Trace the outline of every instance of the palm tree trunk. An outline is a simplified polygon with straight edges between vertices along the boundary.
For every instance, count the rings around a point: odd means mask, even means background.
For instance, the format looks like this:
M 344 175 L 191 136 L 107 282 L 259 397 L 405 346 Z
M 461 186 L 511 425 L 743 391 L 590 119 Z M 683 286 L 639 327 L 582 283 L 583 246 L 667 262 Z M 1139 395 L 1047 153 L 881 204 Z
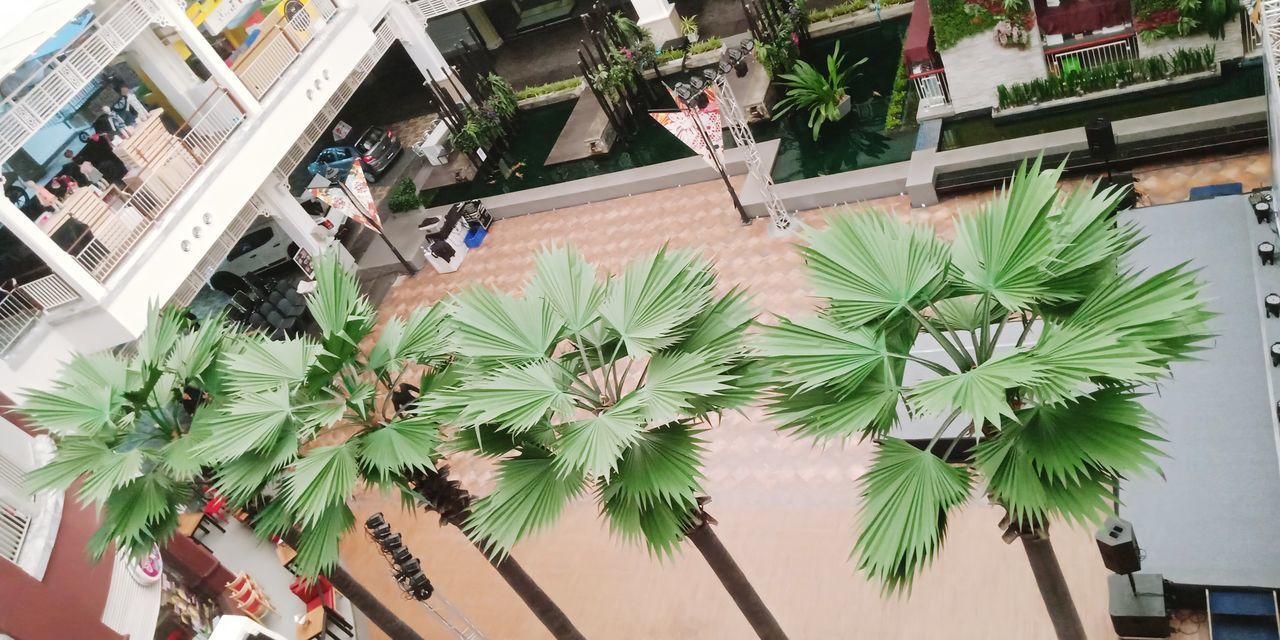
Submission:
M 786 640 L 787 637 L 774 617 L 732 557 L 709 525 L 705 520 L 690 529 L 687 535 L 700 552 L 761 640 Z
M 393 640 L 424 640 L 407 623 L 391 611 L 342 567 L 334 566 L 327 577 L 336 589 L 340 592 L 376 626 Z
M 487 558 L 489 562 L 513 590 L 557 640 L 585 640 L 585 636 L 578 630 L 567 616 L 511 556 L 500 560 L 493 558 L 478 544 L 472 543 Z
M 1038 535 L 1034 534 L 1025 534 L 1020 536 L 1040 593 L 1045 604 L 1059 640 L 1086 640 L 1086 635 L 1080 618 L 1073 601 L 1060 566 L 1047 533 L 1043 532 Z

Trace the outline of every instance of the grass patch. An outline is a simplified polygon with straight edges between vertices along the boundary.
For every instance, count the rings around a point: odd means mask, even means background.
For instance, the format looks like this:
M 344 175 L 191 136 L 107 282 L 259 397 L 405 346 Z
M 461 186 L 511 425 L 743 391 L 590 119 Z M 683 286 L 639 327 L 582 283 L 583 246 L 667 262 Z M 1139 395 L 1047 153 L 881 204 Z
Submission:
M 676 60 L 684 59 L 685 53 L 685 49 L 668 49 L 657 54 L 656 59 L 658 64 L 662 64 Z
M 702 39 L 688 47 L 688 55 L 694 55 L 709 51 L 716 50 L 722 47 L 722 43 L 719 37 L 713 36 L 708 38 Z
M 540 96 L 576 87 L 581 83 L 581 77 L 575 77 L 553 82 L 523 88 L 515 93 L 517 101 Z

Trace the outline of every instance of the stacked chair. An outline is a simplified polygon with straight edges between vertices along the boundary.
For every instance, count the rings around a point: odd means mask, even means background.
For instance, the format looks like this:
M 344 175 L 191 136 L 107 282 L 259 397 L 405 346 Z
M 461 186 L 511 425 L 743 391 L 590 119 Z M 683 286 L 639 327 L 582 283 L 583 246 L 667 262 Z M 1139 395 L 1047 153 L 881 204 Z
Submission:
M 261 624 L 264 618 L 275 610 L 263 591 L 247 573 L 240 572 L 232 582 L 227 583 L 226 588 L 231 599 L 246 615 Z
M 249 289 L 235 293 L 227 310 L 228 319 L 250 329 L 256 329 L 266 332 L 273 338 L 278 339 L 293 336 L 301 331 L 307 312 L 305 297 L 297 292 L 294 283 L 287 280 L 281 280 L 273 286 L 252 285 Z

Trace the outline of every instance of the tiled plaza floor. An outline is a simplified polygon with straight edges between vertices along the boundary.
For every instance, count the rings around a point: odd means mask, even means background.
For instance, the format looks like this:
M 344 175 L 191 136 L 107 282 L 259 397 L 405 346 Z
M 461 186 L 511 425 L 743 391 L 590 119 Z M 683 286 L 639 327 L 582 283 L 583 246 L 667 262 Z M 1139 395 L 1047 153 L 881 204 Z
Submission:
M 870 446 L 853 443 L 821 449 L 776 433 L 758 411 L 728 416 L 708 434 L 705 489 L 714 500 L 709 510 L 720 522 L 717 532 L 793 640 L 847 639 L 1049 640 L 1054 635 L 1020 546 L 1003 544 L 999 536 L 1000 511 L 976 496 L 950 523 L 946 545 L 937 561 L 917 581 L 911 596 L 885 598 L 847 560 L 856 529 L 858 498 L 854 482 L 867 468 Z M 764 313 L 796 314 L 812 306 L 799 259 L 790 239 L 769 236 L 765 221 L 741 227 L 720 184 L 707 183 L 497 222 L 482 248 L 471 252 L 459 272 L 443 276 L 428 272 L 396 284 L 380 306 L 383 314 L 402 314 L 473 283 L 518 290 L 529 273 L 536 249 L 554 243 L 573 245 L 603 269 L 616 270 L 632 258 L 662 246 L 693 247 L 715 260 L 722 286 L 747 286 Z M 664 563 L 611 537 L 588 498 L 569 507 L 557 525 L 517 546 L 512 553 L 590 639 L 738 640 L 753 634 L 700 556 L 692 548 Z M 382 510 L 421 562 L 440 592 L 458 605 L 490 639 L 542 639 L 550 636 L 458 531 L 438 528 L 434 516 L 401 512 L 397 497 L 368 492 L 353 502 L 359 519 Z M 1270 181 L 1266 154 L 1205 158 L 1185 165 L 1138 170 L 1142 192 L 1152 204 L 1183 200 L 1192 185 L 1240 181 L 1247 190 Z M 1056 548 L 1090 638 L 1114 638 L 1107 616 L 1105 574 L 1090 531 L 1062 526 L 1053 531 Z M 357 534 L 342 545 L 348 569 L 430 638 L 449 638 L 418 604 L 403 601 L 375 547 Z M 932 225 L 943 237 L 952 237 L 954 217 L 979 206 L 987 195 L 970 195 L 914 211 L 903 196 L 867 203 Z M 487 492 L 493 479 L 487 464 L 465 459 L 454 461 L 456 474 L 472 491 Z M 801 220 L 817 224 L 822 215 L 807 211 Z M 1201 636 L 1187 621 L 1184 638 Z

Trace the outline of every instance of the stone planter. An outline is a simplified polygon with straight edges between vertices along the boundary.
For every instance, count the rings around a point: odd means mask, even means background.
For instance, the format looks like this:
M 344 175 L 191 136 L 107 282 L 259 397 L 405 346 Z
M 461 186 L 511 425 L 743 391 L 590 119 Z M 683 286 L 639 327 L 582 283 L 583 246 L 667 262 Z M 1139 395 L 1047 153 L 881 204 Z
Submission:
M 851 112 L 852 104 L 851 98 L 847 93 L 837 105 L 838 120 L 842 119 L 848 115 Z

